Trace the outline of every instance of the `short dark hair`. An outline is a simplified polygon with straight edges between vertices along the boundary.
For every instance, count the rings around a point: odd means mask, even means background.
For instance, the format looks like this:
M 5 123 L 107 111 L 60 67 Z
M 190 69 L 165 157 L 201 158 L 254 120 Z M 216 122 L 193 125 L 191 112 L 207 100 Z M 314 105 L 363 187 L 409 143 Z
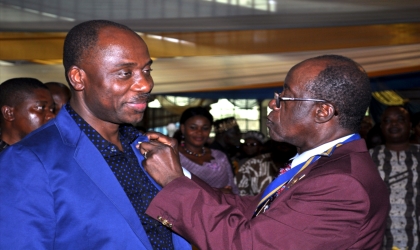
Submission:
M 33 78 L 27 78 L 23 77 L 21 78 L 14 78 L 4 81 L 0 86 L 0 108 L 6 105 L 13 107 L 19 104 L 24 101 L 27 96 L 32 94 L 35 89 L 48 89 L 42 82 L 37 79 Z
M 209 121 L 211 126 L 213 123 L 213 117 L 207 108 L 201 107 L 192 107 L 187 109 L 182 113 L 182 114 L 180 118 L 180 124 L 185 124 L 186 121 L 190 118 L 196 116 L 201 116 L 206 117 Z
M 311 83 L 307 86 L 307 90 L 313 94 L 313 98 L 328 100 L 337 109 L 340 126 L 354 132 L 358 132 L 362 121 L 366 111 L 369 106 L 371 98 L 371 85 L 367 74 L 359 64 L 352 60 L 346 57 L 337 55 L 325 55 L 306 60 L 306 61 L 315 60 L 326 64 L 326 66 Z
M 70 88 L 66 85 L 60 82 L 47 82 L 43 84 L 46 86 L 47 86 L 48 90 L 49 88 L 51 92 L 54 93 L 54 87 L 56 87 L 60 89 L 70 98 L 71 96 Z
M 107 27 L 114 27 L 119 29 L 126 30 L 132 32 L 136 34 L 135 32 L 126 26 L 121 24 L 106 20 L 91 20 L 79 24 L 72 28 L 67 35 L 64 42 L 63 57 L 63 63 L 65 71 L 65 76 L 67 81 L 69 81 L 67 74 L 71 67 L 75 65 L 77 66 L 81 61 L 86 52 L 92 49 L 96 45 L 98 37 L 99 32 L 102 28 Z
M 45 82 L 47 83 L 43 83 L 48 87 L 49 86 L 55 86 L 61 88 L 68 89 L 70 88 L 66 85 L 60 82 Z

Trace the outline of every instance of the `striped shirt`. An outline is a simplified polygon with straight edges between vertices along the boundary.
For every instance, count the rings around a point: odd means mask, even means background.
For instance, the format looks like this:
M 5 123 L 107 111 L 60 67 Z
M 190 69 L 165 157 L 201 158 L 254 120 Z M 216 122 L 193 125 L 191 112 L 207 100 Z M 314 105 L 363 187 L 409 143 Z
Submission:
M 382 178 L 388 187 L 390 194 L 391 209 L 387 221 L 387 227 L 385 232 L 384 249 L 390 249 L 394 246 L 400 249 L 420 249 L 418 235 L 419 225 L 420 199 L 419 190 L 420 181 L 418 177 L 420 169 L 419 163 L 420 161 L 420 145 L 412 144 L 407 150 L 398 152 L 389 150 L 383 145 L 378 146 L 369 151 L 373 160 L 376 164 Z

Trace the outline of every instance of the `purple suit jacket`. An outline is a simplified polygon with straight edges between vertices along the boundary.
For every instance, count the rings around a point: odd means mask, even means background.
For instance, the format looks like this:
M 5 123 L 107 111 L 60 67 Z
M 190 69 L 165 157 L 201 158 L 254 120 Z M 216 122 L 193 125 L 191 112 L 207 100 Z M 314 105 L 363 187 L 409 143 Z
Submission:
M 267 211 L 252 219 L 252 216 L 261 196 L 250 197 L 222 194 L 214 190 L 197 178 L 180 177 L 168 184 L 153 200 L 146 213 L 153 217 L 172 224 L 172 229 L 201 249 L 367 249 L 380 249 L 383 238 L 385 223 L 389 208 L 389 193 L 367 151 L 364 140 L 357 140 L 337 148 L 330 157 L 322 157 L 299 174 L 300 180 L 290 184 L 273 202 Z

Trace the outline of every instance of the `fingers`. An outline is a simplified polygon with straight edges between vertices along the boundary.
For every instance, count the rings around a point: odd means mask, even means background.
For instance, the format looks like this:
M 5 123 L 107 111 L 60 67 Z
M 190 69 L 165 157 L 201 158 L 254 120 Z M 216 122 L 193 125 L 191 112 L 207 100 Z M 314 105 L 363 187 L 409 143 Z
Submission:
M 169 137 L 157 132 L 151 131 L 150 131 L 145 134 L 148 137 L 149 141 L 157 141 L 159 142 L 170 146 L 172 147 L 176 146 L 173 144 L 177 142 L 176 141 L 174 138 Z
M 153 140 L 149 142 L 141 142 L 136 146 L 144 157 L 142 164 L 147 173 L 159 184 L 163 187 L 173 180 L 179 177 L 183 176 L 181 165 L 179 161 L 179 154 L 169 145 L 162 143 L 158 140 Z
M 171 145 L 166 143 L 161 142 L 161 140 L 152 140 L 148 142 L 138 142 L 137 146 L 136 147 L 144 157 L 145 159 L 149 158 L 154 154 L 162 151 L 169 150 L 173 152 L 174 154 L 178 155 L 178 152 L 177 143 L 175 148 Z M 161 139 L 165 140 L 164 137 L 167 137 L 162 135 Z M 165 149 L 163 148 L 168 147 L 169 149 Z
M 162 147 L 171 147 L 158 141 L 150 141 L 148 142 L 138 142 L 138 144 L 136 146 L 137 150 L 138 148 L 140 152 L 143 156 L 146 161 L 148 157 L 149 159 L 153 154 L 162 150 Z
M 151 131 L 150 131 L 145 134 L 149 139 L 150 144 L 151 143 L 154 142 L 158 142 L 171 147 L 174 149 L 175 153 L 178 153 L 178 143 L 176 139 L 174 138 L 169 137 L 157 132 Z
M 161 137 L 164 137 L 164 135 L 158 132 L 153 131 L 149 131 L 144 134 L 145 135 L 146 135 L 150 141 L 153 140 L 158 140 L 160 136 Z

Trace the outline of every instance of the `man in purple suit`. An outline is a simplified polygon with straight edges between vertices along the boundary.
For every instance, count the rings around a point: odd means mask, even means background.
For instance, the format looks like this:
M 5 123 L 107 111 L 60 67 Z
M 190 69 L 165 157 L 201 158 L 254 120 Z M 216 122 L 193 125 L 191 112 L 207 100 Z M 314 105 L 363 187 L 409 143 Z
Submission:
M 202 249 L 380 249 L 383 238 L 385 222 L 389 207 L 389 194 L 366 148 L 364 140 L 357 134 L 359 127 L 370 101 L 371 92 L 368 76 L 359 64 L 346 57 L 334 55 L 328 55 L 308 59 L 294 66 L 289 72 L 285 80 L 282 93 L 275 93 L 274 98 L 268 105 L 272 110 L 267 119 L 271 138 L 277 141 L 285 141 L 298 147 L 298 153 L 288 167 L 260 195 L 253 197 L 242 197 L 224 194 L 212 189 L 196 177 L 183 174 L 177 155 L 176 143 L 170 139 L 150 132 L 149 137 L 153 141 L 144 143 L 138 148 L 147 158 L 143 163 L 146 170 L 164 188 L 151 202 L 146 213 Z

